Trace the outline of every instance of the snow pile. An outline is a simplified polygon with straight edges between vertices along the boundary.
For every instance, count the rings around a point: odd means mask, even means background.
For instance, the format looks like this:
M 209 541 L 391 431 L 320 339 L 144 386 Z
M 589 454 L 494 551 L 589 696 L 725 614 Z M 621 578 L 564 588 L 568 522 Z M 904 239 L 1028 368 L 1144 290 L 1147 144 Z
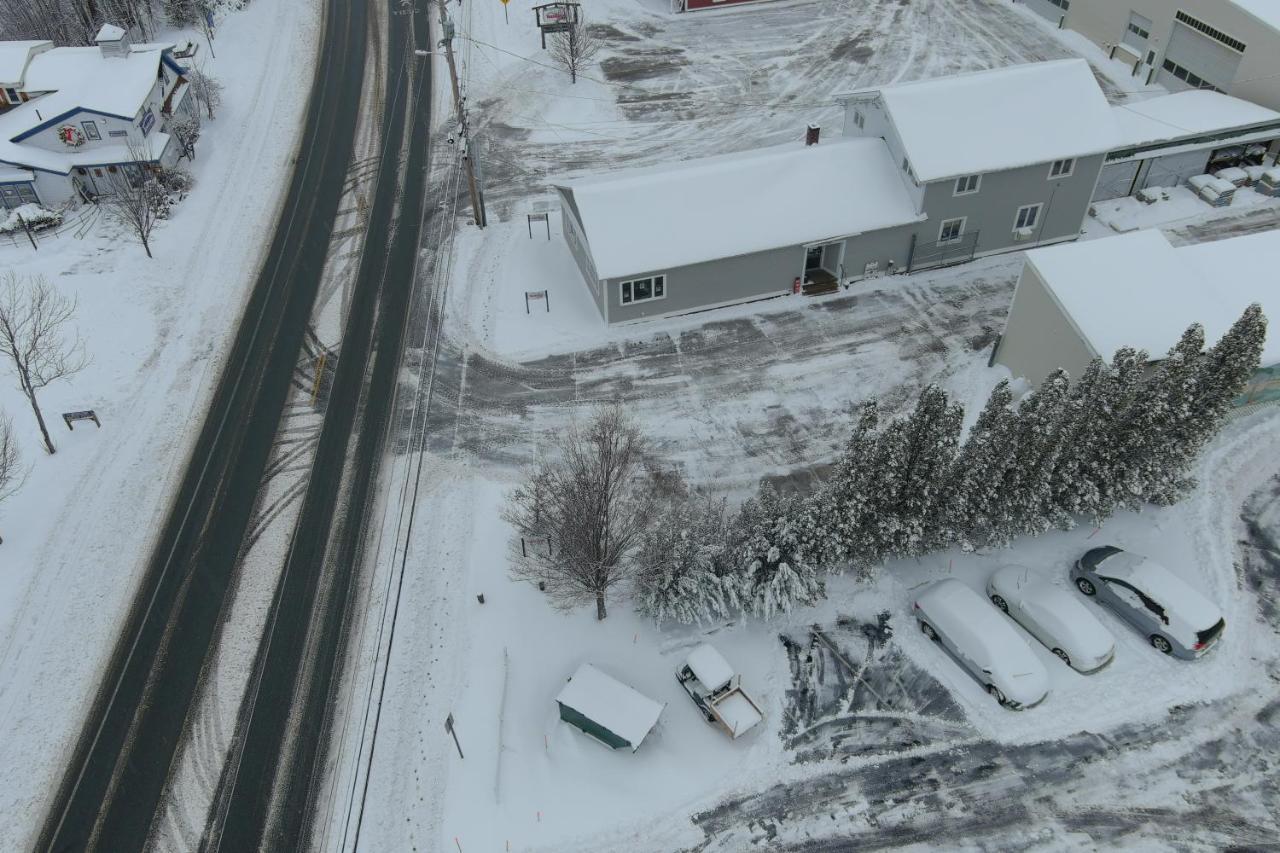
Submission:
M 11 234 L 21 230 L 24 224 L 35 231 L 58 226 L 63 220 L 63 213 L 56 211 L 52 211 L 33 203 L 28 203 L 8 211 L 7 215 L 0 225 L 0 233 Z

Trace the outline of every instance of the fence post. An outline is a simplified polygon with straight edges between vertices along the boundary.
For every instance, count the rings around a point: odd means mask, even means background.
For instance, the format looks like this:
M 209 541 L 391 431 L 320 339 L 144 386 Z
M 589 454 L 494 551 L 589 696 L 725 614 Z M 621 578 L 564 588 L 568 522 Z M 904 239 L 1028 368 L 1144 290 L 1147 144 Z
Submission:
M 33 249 L 38 250 L 38 246 L 31 231 L 30 227 L 20 214 L 16 214 L 19 225 L 23 228 L 31 243 Z

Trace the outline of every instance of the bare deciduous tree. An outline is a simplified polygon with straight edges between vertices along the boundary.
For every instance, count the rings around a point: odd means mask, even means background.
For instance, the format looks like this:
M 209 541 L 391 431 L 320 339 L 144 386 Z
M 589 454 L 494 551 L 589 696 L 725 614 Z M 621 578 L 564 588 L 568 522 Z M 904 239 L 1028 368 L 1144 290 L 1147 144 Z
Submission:
M 197 113 L 188 114 L 184 113 L 173 117 L 168 123 L 167 128 L 182 147 L 183 155 L 190 160 L 194 160 L 195 152 L 195 145 L 199 138 L 201 131 L 201 123 Z
M 150 0 L 0 0 L 0 35 L 8 39 L 48 39 L 62 45 L 89 45 L 103 23 L 113 23 L 129 29 L 135 29 L 144 41 L 149 39 L 154 26 L 154 14 Z
M 570 25 L 567 31 L 554 33 L 550 41 L 549 53 L 552 60 L 569 72 L 571 77 L 571 83 L 576 83 L 576 78 L 590 63 L 599 52 L 603 43 L 597 31 L 589 25 L 580 7 L 578 20 Z
M 0 282 L 0 354 L 6 356 L 19 382 L 19 388 L 27 399 L 37 420 L 48 454 L 56 452 L 38 402 L 38 392 L 52 382 L 76 373 L 87 364 L 83 343 L 76 332 L 68 336 L 66 326 L 74 318 L 77 301 L 68 298 L 53 288 L 42 275 L 25 280 L 13 271 L 7 271 Z
M 587 425 L 574 424 L 556 443 L 555 454 L 536 465 L 526 482 L 512 492 L 504 516 L 523 536 L 539 539 L 550 544 L 522 551 L 515 547 L 512 576 L 537 583 L 558 606 L 567 608 L 595 601 L 598 620 L 607 616 L 606 601 L 609 591 L 627 578 L 631 570 L 630 559 L 644 530 L 652 523 L 661 490 L 661 478 L 654 474 L 647 458 L 648 445 L 638 430 L 616 406 L 599 410 Z
M 170 203 L 167 194 L 148 165 L 150 155 L 139 142 L 131 140 L 128 145 L 130 159 L 141 166 L 123 167 L 110 174 L 109 192 L 101 197 L 100 202 L 112 218 L 130 230 L 140 241 L 148 257 L 153 258 L 149 245 L 151 234 L 158 221 L 167 215 Z
M 193 94 L 199 104 L 205 108 L 209 118 L 213 120 L 215 111 L 221 104 L 223 86 L 217 79 L 210 76 L 198 69 L 193 69 L 190 74 L 189 79 Z
M 7 416 L 0 414 L 0 503 L 2 503 L 19 489 L 25 480 L 25 473 L 21 469 L 21 459 L 11 421 Z M 0 544 L 3 544 L 3 537 L 0 537 Z

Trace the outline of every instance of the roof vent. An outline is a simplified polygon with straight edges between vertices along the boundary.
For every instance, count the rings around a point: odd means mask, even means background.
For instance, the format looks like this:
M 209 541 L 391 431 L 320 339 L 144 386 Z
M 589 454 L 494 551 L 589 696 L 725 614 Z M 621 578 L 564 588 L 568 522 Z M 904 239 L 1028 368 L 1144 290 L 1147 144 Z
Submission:
M 111 24 L 104 24 L 95 37 L 95 42 L 99 47 L 103 57 L 126 57 L 130 52 L 131 48 L 127 32 L 121 27 Z

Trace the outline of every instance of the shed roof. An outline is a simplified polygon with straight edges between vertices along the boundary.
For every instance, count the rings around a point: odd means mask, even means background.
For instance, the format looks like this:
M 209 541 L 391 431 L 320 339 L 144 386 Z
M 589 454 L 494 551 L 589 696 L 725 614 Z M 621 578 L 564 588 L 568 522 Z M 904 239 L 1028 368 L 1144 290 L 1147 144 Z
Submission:
M 664 706 L 610 676 L 588 663 L 583 663 L 556 697 L 558 702 L 573 709 L 629 742 L 633 749 L 637 748 L 657 722 Z
M 1209 344 L 1221 337 L 1251 303 L 1258 302 L 1269 317 L 1280 317 L 1280 299 L 1274 283 L 1280 254 L 1280 231 L 1270 231 L 1175 249 L 1159 230 L 1147 230 L 1101 239 L 1028 251 L 1027 260 L 1093 351 L 1106 359 L 1123 346 L 1145 349 L 1154 360 L 1162 358 L 1192 322 L 1202 324 Z M 1264 366 L 1280 363 L 1280 333 L 1269 332 L 1261 359 Z
M 877 92 L 885 104 L 918 179 L 925 182 L 972 174 L 998 171 L 1105 152 L 1115 148 L 1122 141 L 1112 113 L 1088 63 L 1081 58 L 1024 64 L 874 88 L 840 96 L 840 101 Z
M 810 146 L 798 143 L 632 170 L 564 184 L 576 203 L 598 273 L 603 278 L 614 278 L 852 235 L 920 220 L 883 139 L 839 139 Z
M 23 80 L 25 70 L 33 50 L 52 47 L 53 43 L 47 40 L 28 40 L 26 41 L 8 41 L 0 42 L 0 83 L 17 84 Z
M 1113 106 L 1112 110 L 1126 146 L 1135 146 L 1182 139 L 1280 122 L 1280 112 L 1212 90 L 1187 90 L 1181 92 Z

